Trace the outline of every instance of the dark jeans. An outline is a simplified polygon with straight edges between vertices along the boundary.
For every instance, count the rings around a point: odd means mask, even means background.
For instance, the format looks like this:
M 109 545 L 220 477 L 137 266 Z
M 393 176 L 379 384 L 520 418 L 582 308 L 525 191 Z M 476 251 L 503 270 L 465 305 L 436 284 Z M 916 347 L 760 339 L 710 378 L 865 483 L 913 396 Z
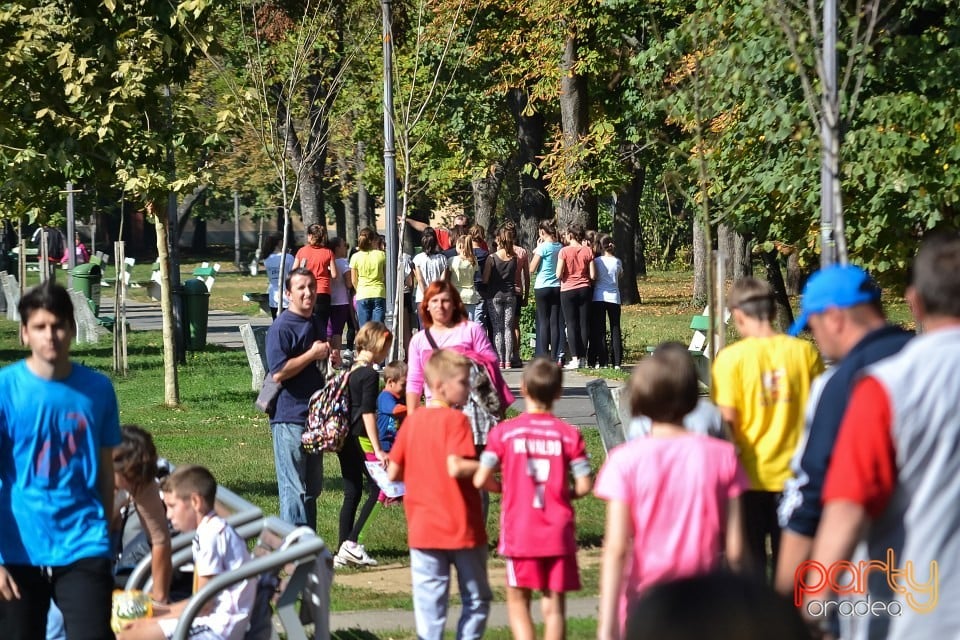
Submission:
M 575 289 L 560 292 L 561 305 L 566 324 L 568 350 L 571 357 L 581 358 L 586 355 L 585 349 L 589 339 L 589 315 L 592 292 L 591 287 L 582 287 Z
M 340 464 L 344 487 L 344 498 L 339 517 L 339 540 L 340 544 L 348 540 L 356 542 L 362 529 L 376 505 L 380 490 L 366 468 L 366 457 L 356 436 L 351 435 L 347 438 L 341 451 L 337 453 Z M 367 499 L 360 508 L 364 477 L 367 484 Z
M 547 356 L 555 360 L 560 356 L 562 342 L 560 292 L 559 287 L 546 287 L 534 290 L 536 305 L 536 344 L 535 355 L 540 356 Z
M 18 565 L 6 565 L 6 569 L 19 587 L 21 600 L 0 601 L 0 636 L 8 640 L 41 640 L 45 637 L 48 611 L 52 597 L 62 612 L 68 640 L 115 640 L 110 625 L 111 600 L 114 586 L 110 560 L 103 558 L 86 558 L 62 567 L 42 567 Z
M 620 322 L 621 316 L 621 305 L 599 301 L 592 301 L 591 306 L 590 318 L 591 326 L 591 334 L 588 357 L 590 366 L 598 364 L 603 368 L 611 364 L 608 360 L 606 320 L 609 318 L 611 344 L 612 348 L 612 366 L 622 366 L 622 338 Z
M 331 298 L 330 294 L 326 294 L 318 293 L 316 299 L 313 314 L 318 324 L 322 329 L 324 336 L 320 339 L 327 340 L 326 334 L 328 330 L 328 323 L 330 318 L 331 308 Z
M 779 553 L 780 531 L 777 515 L 777 510 L 782 494 L 778 492 L 748 490 L 742 494 L 742 502 L 745 548 L 750 564 L 750 568 L 757 576 L 768 584 L 772 584 L 773 577 L 776 573 L 776 566 Z M 767 545 L 769 536 L 771 552 L 768 556 Z

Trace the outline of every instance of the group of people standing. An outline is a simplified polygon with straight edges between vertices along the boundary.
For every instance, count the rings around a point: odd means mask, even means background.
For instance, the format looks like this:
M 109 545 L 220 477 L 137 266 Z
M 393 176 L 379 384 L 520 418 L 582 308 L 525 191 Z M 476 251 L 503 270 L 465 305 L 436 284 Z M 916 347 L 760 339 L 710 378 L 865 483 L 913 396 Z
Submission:
M 519 243 L 516 225 L 509 221 L 496 230 L 492 247 L 487 244 L 485 230 L 479 225 L 467 226 L 465 217 L 459 216 L 451 229 L 439 232 L 421 223 L 410 223 L 422 232 L 422 251 L 411 259 L 418 303 L 431 281 L 447 279 L 455 286 L 471 318 L 484 326 L 496 350 L 501 368 L 519 366 L 520 339 L 519 320 L 522 308 L 529 303 L 531 287 L 536 308 L 536 336 L 535 355 L 548 357 L 570 368 L 622 366 L 623 346 L 620 319 L 621 300 L 619 282 L 623 269 L 610 236 L 586 232 L 580 224 L 571 224 L 561 235 L 553 221 L 544 221 L 539 224 L 536 246 L 529 251 Z

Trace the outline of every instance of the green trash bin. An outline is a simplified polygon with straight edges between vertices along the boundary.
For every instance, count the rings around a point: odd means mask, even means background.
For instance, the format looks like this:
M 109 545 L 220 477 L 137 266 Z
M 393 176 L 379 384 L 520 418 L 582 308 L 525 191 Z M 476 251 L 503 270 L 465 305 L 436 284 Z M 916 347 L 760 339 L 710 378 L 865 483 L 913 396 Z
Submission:
M 76 266 L 71 272 L 72 280 L 72 287 L 83 294 L 88 301 L 95 315 L 99 315 L 101 294 L 100 289 L 102 272 L 100 266 L 95 264 L 85 263 Z
M 186 348 L 193 351 L 202 350 L 206 344 L 209 309 L 209 292 L 204 282 L 198 279 L 190 279 L 183 284 L 184 326 Z

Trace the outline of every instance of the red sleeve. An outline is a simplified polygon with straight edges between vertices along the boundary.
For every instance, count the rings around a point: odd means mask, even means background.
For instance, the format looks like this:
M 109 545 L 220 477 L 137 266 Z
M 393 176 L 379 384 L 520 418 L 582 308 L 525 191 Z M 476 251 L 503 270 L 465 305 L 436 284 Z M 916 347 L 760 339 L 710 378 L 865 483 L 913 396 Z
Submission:
M 841 425 L 824 485 L 823 504 L 837 500 L 847 500 L 863 506 L 871 518 L 876 518 L 886 507 L 896 484 L 896 454 L 891 434 L 891 415 L 889 399 L 885 390 L 876 379 L 867 377 L 855 387 Z
M 408 429 L 399 429 L 394 443 L 389 453 L 390 460 L 401 467 L 403 467 L 405 463 L 405 449 L 407 448 L 406 441 L 412 428 Z

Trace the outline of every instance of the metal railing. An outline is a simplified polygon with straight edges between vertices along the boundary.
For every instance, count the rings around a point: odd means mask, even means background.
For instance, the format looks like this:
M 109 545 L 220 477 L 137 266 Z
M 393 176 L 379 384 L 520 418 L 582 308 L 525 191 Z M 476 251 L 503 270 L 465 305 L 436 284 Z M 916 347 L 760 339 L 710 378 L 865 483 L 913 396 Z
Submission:
M 329 616 L 330 590 L 333 578 L 332 556 L 321 538 L 305 527 L 298 528 L 276 517 L 264 517 L 261 510 L 225 487 L 217 487 L 217 509 L 218 513 L 229 512 L 225 520 L 246 540 L 260 538 L 260 548 L 269 548 L 268 552 L 245 563 L 236 569 L 214 577 L 201 589 L 191 597 L 180 617 L 173 635 L 173 640 L 187 640 L 191 624 L 208 602 L 224 589 L 244 580 L 258 577 L 265 573 L 277 574 L 286 567 L 289 576 L 276 601 L 275 612 L 289 640 L 308 640 L 296 603 L 303 597 L 301 608 L 308 609 L 314 625 L 313 639 L 326 640 L 330 637 Z M 192 561 L 192 543 L 195 531 L 179 533 L 172 541 L 172 564 L 176 569 Z M 126 589 L 148 589 L 152 586 L 150 554 L 138 563 L 125 584 Z M 272 537 L 283 541 L 279 548 L 271 549 L 267 539 Z

